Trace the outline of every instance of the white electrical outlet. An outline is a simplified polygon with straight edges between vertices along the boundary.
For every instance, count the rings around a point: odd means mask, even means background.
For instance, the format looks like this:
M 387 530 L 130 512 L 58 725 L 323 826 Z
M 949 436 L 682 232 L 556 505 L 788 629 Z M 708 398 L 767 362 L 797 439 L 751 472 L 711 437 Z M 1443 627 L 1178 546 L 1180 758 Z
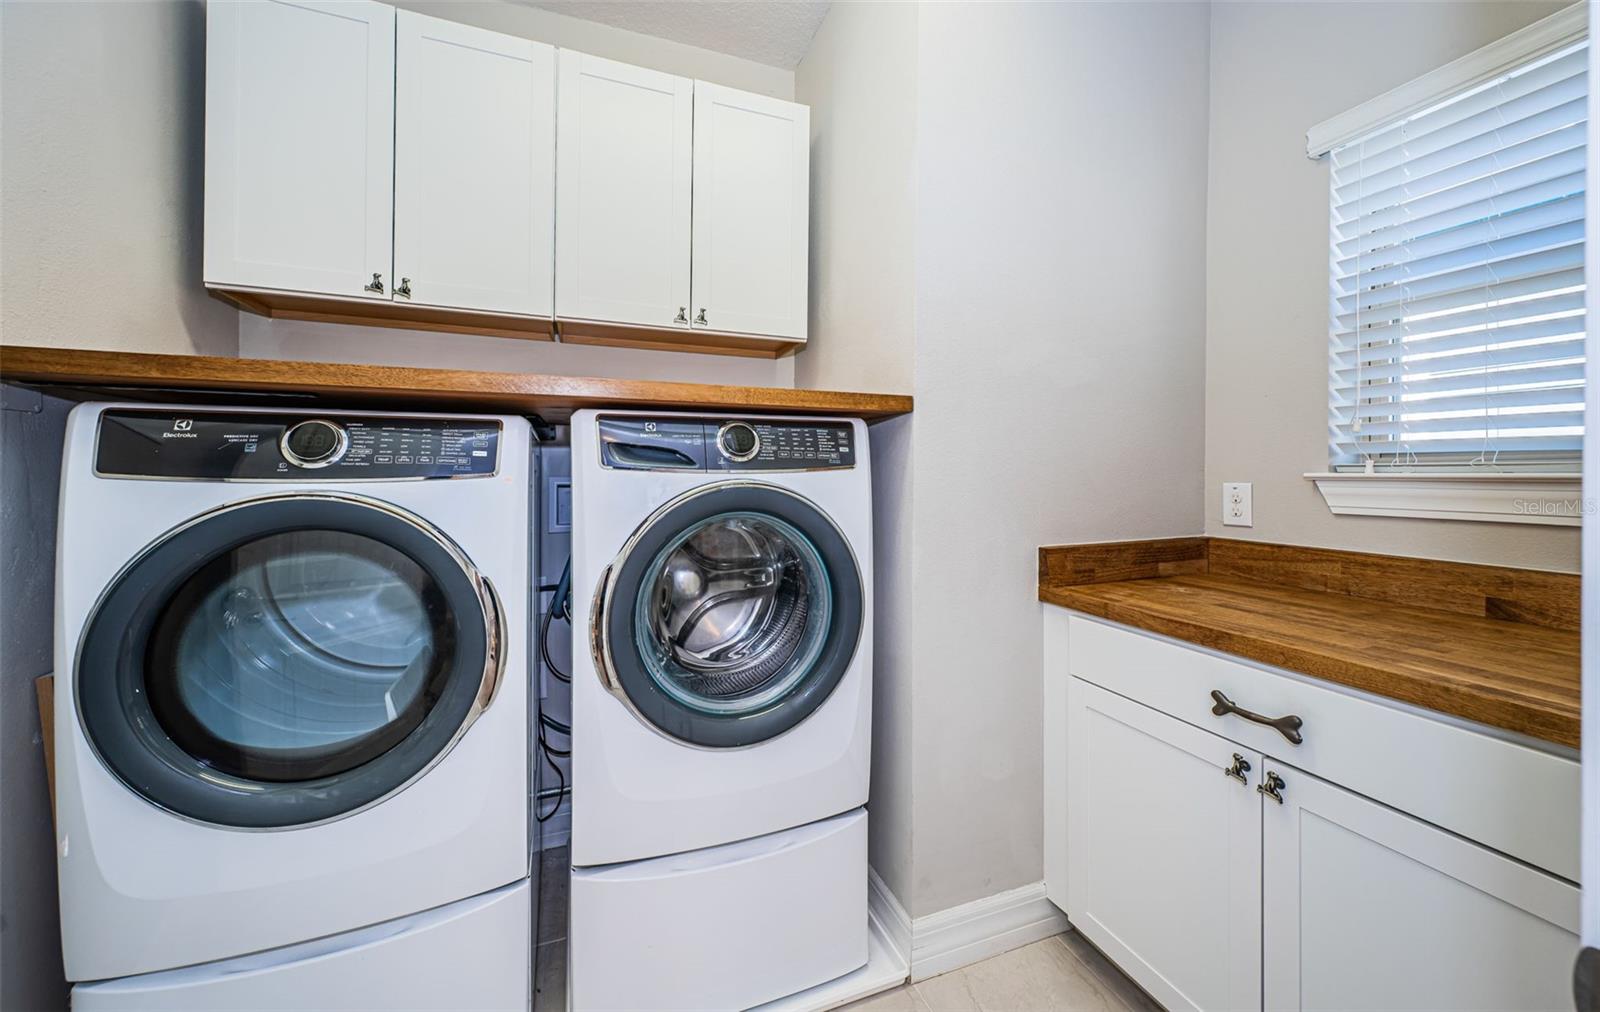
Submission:
M 1252 484 L 1248 482 L 1230 482 L 1222 484 L 1222 521 L 1224 525 L 1249 527 L 1253 526 L 1252 491 Z

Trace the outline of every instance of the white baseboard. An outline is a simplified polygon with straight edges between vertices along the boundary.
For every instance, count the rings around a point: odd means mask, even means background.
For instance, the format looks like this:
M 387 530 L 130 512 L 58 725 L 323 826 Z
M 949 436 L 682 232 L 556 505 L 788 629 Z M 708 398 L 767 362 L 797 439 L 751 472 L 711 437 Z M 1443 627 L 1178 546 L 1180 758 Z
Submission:
M 1047 898 L 1044 883 L 1038 882 L 911 920 L 910 976 L 913 982 L 941 974 L 1064 931 L 1068 926 L 1066 915 Z
M 874 869 L 868 868 L 868 905 L 869 921 L 874 924 L 888 945 L 893 948 L 902 964 L 909 966 L 912 948 L 912 922 L 908 913 Z

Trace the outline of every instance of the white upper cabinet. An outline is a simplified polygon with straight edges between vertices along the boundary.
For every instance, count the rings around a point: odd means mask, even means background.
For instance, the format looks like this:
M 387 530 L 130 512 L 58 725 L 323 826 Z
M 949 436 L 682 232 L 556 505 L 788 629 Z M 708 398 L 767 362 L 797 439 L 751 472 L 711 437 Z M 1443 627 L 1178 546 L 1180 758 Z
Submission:
M 387 300 L 391 268 L 395 9 L 377 2 L 251 1 L 207 4 L 206 172 L 205 176 L 205 283 Z
M 547 337 L 553 318 L 569 323 L 570 338 L 779 355 L 805 339 L 807 326 L 809 109 L 799 105 L 649 70 L 363 0 L 219 0 L 208 5 L 204 282 L 251 311 L 307 313 L 357 322 L 445 329 L 449 313 L 489 314 L 499 319 L 467 321 L 481 332 Z M 385 301 L 383 309 L 338 300 Z
M 1263 829 L 1264 999 L 1268 1009 L 1384 1010 L 1409 1009 L 1488 1010 L 1572 1008 L 1571 969 L 1578 950 L 1578 887 L 1304 773 L 1269 761 L 1267 769 L 1280 775 L 1282 804 L 1266 803 Z
M 809 111 L 807 107 L 698 81 L 694 85 L 693 325 L 712 330 L 805 339 L 807 318 L 809 170 Z
M 563 318 L 662 328 L 688 327 L 690 292 L 691 165 L 693 126 L 692 81 L 563 49 L 559 55 L 557 134 L 558 168 L 556 268 L 556 314 Z
M 548 317 L 553 309 L 555 49 L 551 46 L 400 10 L 397 25 L 394 191 L 394 297 L 414 304 Z

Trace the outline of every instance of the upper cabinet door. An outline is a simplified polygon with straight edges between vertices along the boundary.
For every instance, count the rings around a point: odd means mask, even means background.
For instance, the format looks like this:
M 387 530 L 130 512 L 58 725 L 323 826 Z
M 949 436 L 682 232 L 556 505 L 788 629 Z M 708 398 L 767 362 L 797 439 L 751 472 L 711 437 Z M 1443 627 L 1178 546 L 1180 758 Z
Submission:
M 1280 776 L 1282 803 L 1265 802 L 1262 838 L 1264 859 L 1263 880 L 1264 999 L 1268 1009 L 1390 1010 L 1405 1009 L 1499 1010 L 1572 1008 L 1572 965 L 1578 949 L 1578 887 L 1312 776 L 1269 760 L 1267 770 Z M 1439 784 L 1469 795 L 1479 787 L 1474 781 Z
M 360 0 L 341 2 L 251 0 L 207 4 L 205 283 L 214 285 L 254 287 L 387 300 L 391 272 L 395 10 L 388 5 Z
M 659 327 L 688 326 L 693 83 L 689 80 L 565 50 L 559 53 L 556 311 L 558 317 Z
M 1168 1010 L 1246 1010 L 1259 1007 L 1261 980 L 1261 918 L 1259 754 L 1074 677 L 1068 684 L 1067 912 L 1070 922 Z
M 696 81 L 694 105 L 693 324 L 712 330 L 804 339 L 806 335 L 809 207 L 809 111 L 808 107 Z
M 401 10 L 397 15 L 394 268 L 396 300 L 426 305 L 549 317 L 553 309 L 555 49 L 550 46 Z

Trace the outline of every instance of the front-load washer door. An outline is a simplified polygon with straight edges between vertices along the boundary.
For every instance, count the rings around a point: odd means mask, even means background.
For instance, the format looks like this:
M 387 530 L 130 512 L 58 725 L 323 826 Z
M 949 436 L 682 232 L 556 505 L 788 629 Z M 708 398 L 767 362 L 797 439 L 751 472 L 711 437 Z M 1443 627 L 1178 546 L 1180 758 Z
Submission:
M 299 493 L 247 500 L 207 513 L 164 535 L 135 558 L 107 588 L 84 631 L 76 673 L 76 699 L 88 741 L 101 760 L 128 788 L 157 806 L 198 822 L 251 829 L 276 829 L 327 822 L 379 802 L 412 782 L 446 754 L 492 698 L 499 675 L 503 632 L 493 589 L 451 541 L 417 517 L 379 500 L 343 495 Z
M 678 741 L 705 748 L 736 748 L 769 740 L 796 726 L 825 702 L 843 676 L 858 646 L 863 618 L 863 583 L 853 551 L 836 525 L 810 501 L 772 484 L 738 481 L 704 486 L 668 502 L 639 528 L 603 575 L 591 622 L 591 649 L 606 685 L 652 728 Z

